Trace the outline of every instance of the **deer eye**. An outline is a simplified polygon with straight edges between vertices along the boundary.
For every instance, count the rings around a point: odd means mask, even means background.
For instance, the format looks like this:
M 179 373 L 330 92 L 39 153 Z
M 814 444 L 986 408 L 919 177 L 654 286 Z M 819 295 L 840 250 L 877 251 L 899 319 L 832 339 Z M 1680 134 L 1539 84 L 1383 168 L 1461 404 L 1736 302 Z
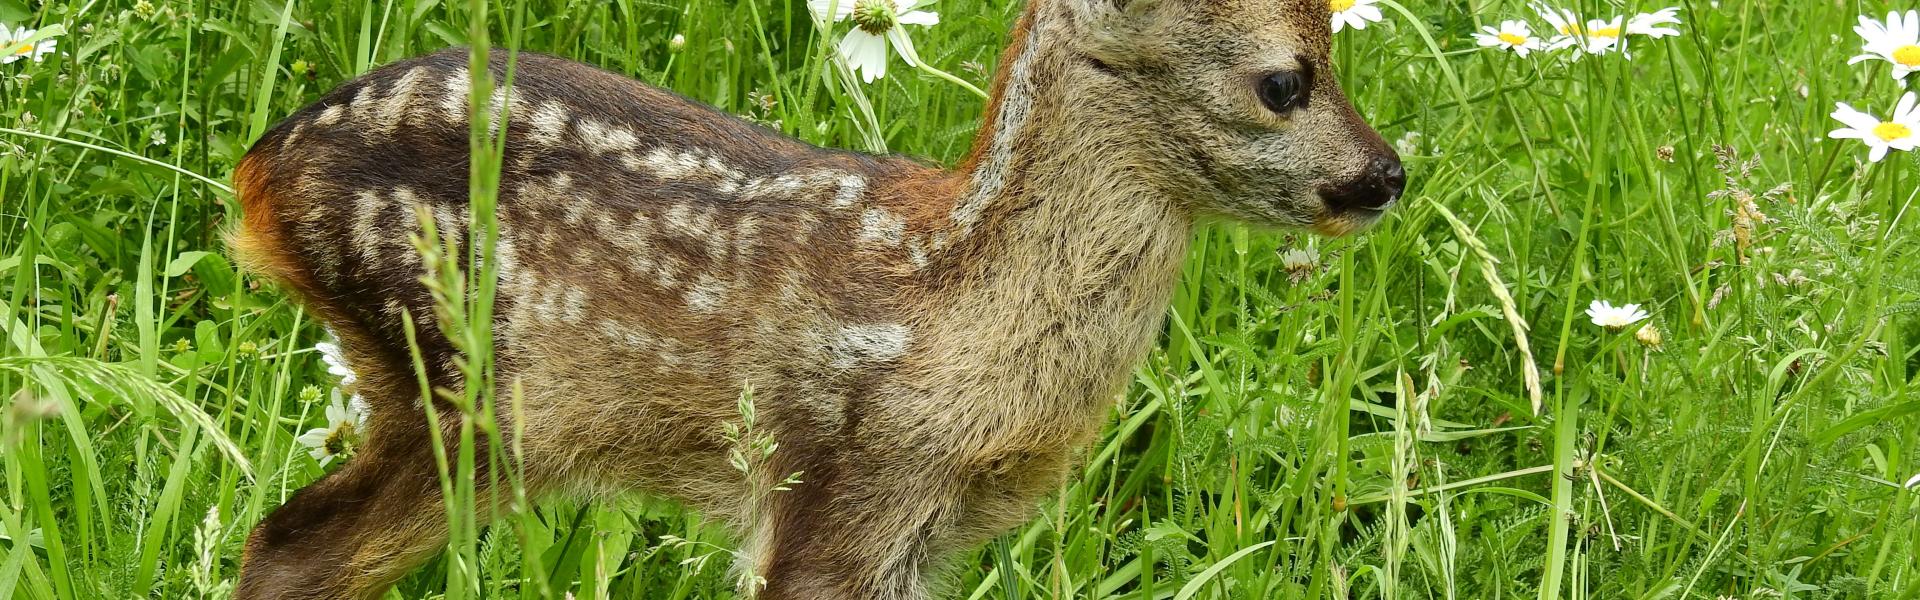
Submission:
M 1257 92 L 1264 105 L 1273 112 L 1284 115 L 1307 105 L 1311 89 L 1311 70 L 1302 71 L 1285 71 L 1273 73 L 1261 79 L 1258 85 Z

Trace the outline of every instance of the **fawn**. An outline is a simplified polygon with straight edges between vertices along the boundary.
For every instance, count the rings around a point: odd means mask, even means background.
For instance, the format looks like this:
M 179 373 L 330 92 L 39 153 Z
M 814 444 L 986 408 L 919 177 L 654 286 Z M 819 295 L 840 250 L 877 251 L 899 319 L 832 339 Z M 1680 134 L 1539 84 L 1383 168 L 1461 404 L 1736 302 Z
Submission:
M 1396 202 L 1405 182 L 1398 156 L 1357 115 L 1329 71 L 1329 8 L 1325 0 L 1032 0 L 1013 31 L 972 156 L 951 172 L 910 160 L 819 149 L 627 78 L 561 59 L 521 53 L 513 85 L 494 97 L 508 111 L 496 254 L 500 273 L 494 334 L 500 378 L 523 386 L 519 435 L 528 487 L 544 494 L 641 492 L 679 500 L 733 526 L 742 543 L 740 570 L 765 578 L 756 598 L 925 599 L 945 559 L 1024 522 L 1063 480 L 1098 429 L 1130 369 L 1156 340 L 1196 219 L 1222 217 L 1341 235 L 1366 227 Z M 237 595 L 241 598 L 374 598 L 445 545 L 446 530 L 428 428 L 400 318 L 432 318 L 420 260 L 407 241 L 418 205 L 459 234 L 467 221 L 469 86 L 465 52 L 451 51 L 389 65 L 347 84 L 278 125 L 255 145 L 234 173 L 245 215 L 232 244 L 252 267 L 285 285 L 338 334 L 371 411 L 367 443 L 349 463 L 293 495 L 250 534 Z M 751 386 L 762 426 L 779 443 L 766 477 L 802 473 L 802 483 L 747 505 L 747 476 L 727 465 L 722 425 L 741 418 L 735 402 Z M 423 324 L 417 343 L 433 385 L 458 388 L 447 340 Z

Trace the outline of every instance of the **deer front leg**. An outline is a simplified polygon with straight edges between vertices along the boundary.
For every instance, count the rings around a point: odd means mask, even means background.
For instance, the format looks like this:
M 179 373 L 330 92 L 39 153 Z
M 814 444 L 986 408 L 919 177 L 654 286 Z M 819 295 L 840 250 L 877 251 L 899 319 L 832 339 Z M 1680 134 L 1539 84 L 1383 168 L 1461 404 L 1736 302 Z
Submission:
M 764 502 L 767 511 L 749 541 L 764 587 L 752 596 L 759 600 L 925 600 L 930 597 L 929 582 L 938 566 L 931 545 L 944 531 L 953 499 L 941 489 L 938 478 L 927 476 L 879 476 L 842 472 L 813 477 L 792 490 L 773 494 Z

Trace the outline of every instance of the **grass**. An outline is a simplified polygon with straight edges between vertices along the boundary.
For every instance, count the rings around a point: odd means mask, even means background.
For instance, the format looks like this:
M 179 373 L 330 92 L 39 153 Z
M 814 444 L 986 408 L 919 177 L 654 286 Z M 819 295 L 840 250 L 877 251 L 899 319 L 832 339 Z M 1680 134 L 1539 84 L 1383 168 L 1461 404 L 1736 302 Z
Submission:
M 1476 26 L 1531 15 L 1519 1 L 1409 2 L 1385 24 L 1337 35 L 1338 73 L 1356 104 L 1390 141 L 1419 131 L 1408 201 L 1365 236 L 1332 240 L 1221 223 L 1200 230 L 1161 345 L 1139 369 L 1078 476 L 1031 523 L 964 559 L 953 594 L 960 598 L 1920 598 L 1920 496 L 1899 486 L 1920 469 L 1920 266 L 1913 154 L 1867 164 L 1861 144 L 1825 139 L 1835 100 L 1885 115 L 1901 91 L 1880 62 L 1851 66 L 1854 16 L 1910 6 L 1872 2 L 1685 2 L 1683 36 L 1637 43 L 1632 61 L 1609 55 L 1571 63 L 1472 49 Z M 914 154 L 951 165 L 966 151 L 984 103 L 965 88 L 903 68 L 863 90 L 824 76 L 823 50 L 797 0 L 573 1 L 170 0 L 0 1 L 0 22 L 65 26 L 57 55 L 0 67 L 0 381 L 5 477 L 0 494 L 0 598 L 218 598 L 231 592 L 246 531 L 291 492 L 325 472 L 292 438 L 317 425 L 330 379 L 312 348 L 322 332 L 280 295 L 234 267 L 218 241 L 238 210 L 220 182 L 263 128 L 356 74 L 386 62 L 476 40 L 571 57 L 633 75 L 823 145 Z M 550 504 L 487 527 L 467 523 L 447 554 L 400 584 L 396 597 L 729 598 L 728 536 L 672 504 Z M 914 32 L 923 58 L 963 79 L 984 84 L 1018 6 L 1003 0 L 942 0 L 940 26 Z M 1645 304 L 1664 340 L 1658 350 L 1589 323 L 1581 311 L 1594 298 Z M 484 343 L 484 289 L 447 276 L 475 343 Z M 1540 411 L 1528 391 L 1525 342 L 1541 373 Z M 1289 271 L 1279 253 L 1307 247 L 1318 263 Z M 1593 14 L 1656 9 L 1585 2 Z M 487 456 L 442 456 L 449 473 Z M 1767 221 L 1738 208 L 1750 197 Z

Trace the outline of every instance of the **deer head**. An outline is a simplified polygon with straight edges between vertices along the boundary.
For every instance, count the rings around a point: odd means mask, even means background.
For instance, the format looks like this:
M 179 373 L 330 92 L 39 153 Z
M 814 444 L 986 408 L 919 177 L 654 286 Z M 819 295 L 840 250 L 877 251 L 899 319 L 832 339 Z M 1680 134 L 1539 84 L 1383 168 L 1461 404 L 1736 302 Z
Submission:
M 1323 0 L 1058 0 L 1038 9 L 1041 22 L 1057 23 L 1069 38 L 1075 107 L 1103 126 L 1124 129 L 1146 145 L 1148 172 L 1197 214 L 1222 216 L 1263 224 L 1307 227 L 1335 236 L 1368 227 L 1398 200 L 1406 179 L 1398 156 L 1355 111 L 1336 80 L 1330 61 L 1329 5 Z

